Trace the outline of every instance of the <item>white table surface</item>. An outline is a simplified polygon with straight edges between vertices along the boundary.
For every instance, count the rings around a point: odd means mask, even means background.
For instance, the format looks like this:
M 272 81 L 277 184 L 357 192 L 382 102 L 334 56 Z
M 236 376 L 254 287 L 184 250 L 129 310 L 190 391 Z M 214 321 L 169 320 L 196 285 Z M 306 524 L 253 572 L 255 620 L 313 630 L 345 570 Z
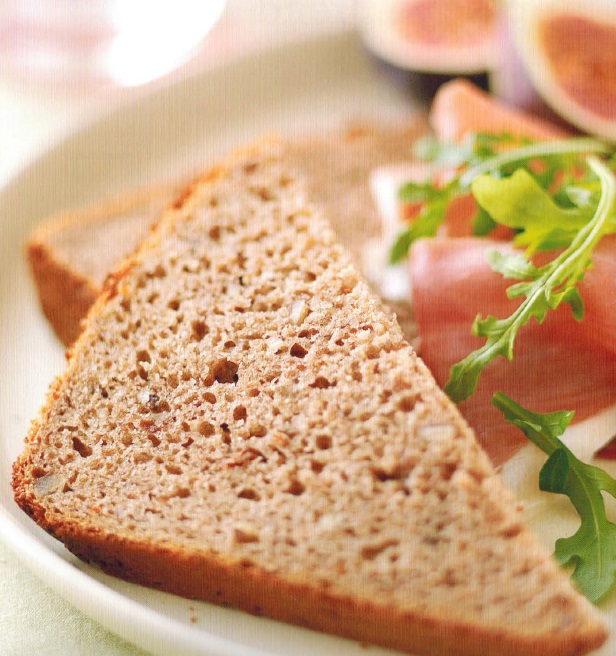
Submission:
M 74 609 L 27 570 L 0 538 L 0 656 L 137 656 L 145 653 L 112 634 Z M 2 72 L 0 79 L 0 184 L 4 184 L 28 162 L 49 148 L 64 135 L 76 129 L 94 115 L 123 103 L 133 94 L 143 92 L 143 88 L 131 90 L 117 89 L 103 94 L 84 87 L 70 90 L 55 84 L 44 86 Z M 255 49 L 265 48 L 276 42 L 293 40 L 324 32 L 345 29 L 353 25 L 355 0 L 229 0 L 225 13 L 196 57 L 173 75 L 182 75 L 245 55 Z

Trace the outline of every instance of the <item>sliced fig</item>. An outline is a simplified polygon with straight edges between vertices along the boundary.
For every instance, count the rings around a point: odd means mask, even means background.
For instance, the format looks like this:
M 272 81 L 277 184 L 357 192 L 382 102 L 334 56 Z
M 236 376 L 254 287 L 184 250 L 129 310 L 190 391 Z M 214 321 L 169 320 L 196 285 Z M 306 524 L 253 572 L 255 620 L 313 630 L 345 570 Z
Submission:
M 580 130 L 616 141 L 616 3 L 612 0 L 580 0 L 575 3 L 564 3 L 560 0 L 518 0 L 510 5 L 509 28 L 514 46 L 530 82 L 543 101 L 562 118 Z
M 380 59 L 399 71 L 421 74 L 432 80 L 434 90 L 443 82 L 455 76 L 467 76 L 477 84 L 486 87 L 489 73 L 497 59 L 497 46 L 495 36 L 498 12 L 498 0 L 365 0 L 360 4 L 359 24 L 362 37 L 369 50 Z

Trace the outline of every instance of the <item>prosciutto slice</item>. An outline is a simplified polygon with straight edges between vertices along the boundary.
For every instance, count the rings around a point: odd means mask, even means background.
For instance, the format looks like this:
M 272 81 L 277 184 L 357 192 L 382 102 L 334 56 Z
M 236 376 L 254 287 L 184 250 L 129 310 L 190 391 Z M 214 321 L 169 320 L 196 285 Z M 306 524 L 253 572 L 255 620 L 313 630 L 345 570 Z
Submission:
M 519 331 L 512 361 L 499 357 L 484 369 L 474 394 L 459 405 L 459 409 L 476 432 L 479 440 L 497 467 L 508 459 L 527 441 L 522 432 L 506 422 L 490 402 L 493 393 L 500 390 L 533 411 L 575 410 L 574 421 L 579 421 L 616 402 L 616 237 L 603 240 L 581 287 L 581 293 L 586 309 L 584 320 L 577 322 L 566 304 L 549 313 L 541 326 L 533 320 Z M 409 258 L 414 312 L 419 332 L 419 352 L 441 386 L 448 381 L 450 367 L 483 344 L 484 340 L 471 335 L 471 325 L 477 314 L 502 318 L 510 315 L 520 301 L 508 300 L 504 291 L 512 282 L 493 272 L 487 262 L 487 254 L 491 249 L 510 250 L 511 246 L 503 242 L 474 238 L 421 239 L 413 245 Z

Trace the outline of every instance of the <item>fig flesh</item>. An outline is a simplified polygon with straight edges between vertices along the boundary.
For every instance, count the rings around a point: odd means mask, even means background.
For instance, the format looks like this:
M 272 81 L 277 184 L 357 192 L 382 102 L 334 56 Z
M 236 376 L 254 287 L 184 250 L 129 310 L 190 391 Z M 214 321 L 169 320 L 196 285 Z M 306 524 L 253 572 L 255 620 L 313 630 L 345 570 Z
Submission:
M 454 77 L 464 76 L 486 88 L 489 74 L 497 60 L 497 45 L 495 28 L 499 11 L 497 0 L 364 0 L 359 7 L 359 27 L 362 38 L 368 49 L 391 69 L 397 72 L 424 76 L 425 87 L 435 90 L 443 82 Z
M 556 114 L 578 129 L 616 142 L 616 4 L 611 0 L 588 0 L 565 3 L 560 0 L 517 0 L 510 5 L 508 20 L 512 41 L 524 71 L 537 94 Z

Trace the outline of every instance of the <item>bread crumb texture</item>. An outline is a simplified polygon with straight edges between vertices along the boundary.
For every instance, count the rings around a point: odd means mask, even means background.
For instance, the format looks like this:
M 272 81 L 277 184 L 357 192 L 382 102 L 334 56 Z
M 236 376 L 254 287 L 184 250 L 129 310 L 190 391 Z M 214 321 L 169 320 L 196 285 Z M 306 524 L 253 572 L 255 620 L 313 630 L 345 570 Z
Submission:
M 306 201 L 302 183 L 270 152 L 248 154 L 196 184 L 180 208 L 170 211 L 135 256 L 110 279 L 73 350 L 66 374 L 57 380 L 14 468 L 15 497 L 24 510 L 79 555 L 120 576 L 174 592 L 234 604 L 249 611 L 398 648 L 429 653 L 583 653 L 606 637 L 594 613 L 522 526 L 517 510 L 463 421 L 358 274 L 320 213 Z

